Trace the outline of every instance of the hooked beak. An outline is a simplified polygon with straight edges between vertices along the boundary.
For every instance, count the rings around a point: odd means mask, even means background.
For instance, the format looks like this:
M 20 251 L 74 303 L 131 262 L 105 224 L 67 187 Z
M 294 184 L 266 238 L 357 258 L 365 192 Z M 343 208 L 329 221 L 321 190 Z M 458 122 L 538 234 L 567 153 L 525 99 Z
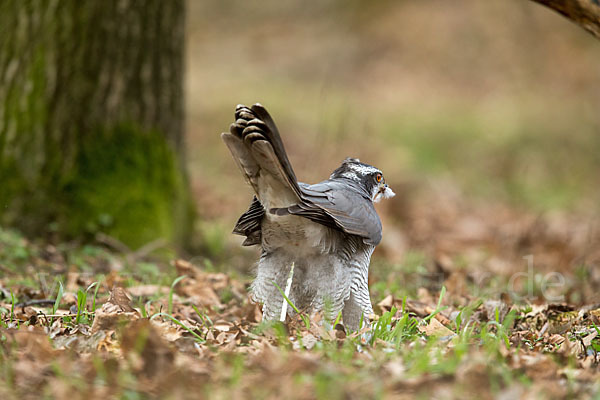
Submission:
M 391 188 L 386 184 L 380 184 L 379 186 L 379 190 L 375 196 L 374 201 L 375 202 L 379 202 L 381 199 L 385 199 L 390 198 L 395 196 L 395 194 Z

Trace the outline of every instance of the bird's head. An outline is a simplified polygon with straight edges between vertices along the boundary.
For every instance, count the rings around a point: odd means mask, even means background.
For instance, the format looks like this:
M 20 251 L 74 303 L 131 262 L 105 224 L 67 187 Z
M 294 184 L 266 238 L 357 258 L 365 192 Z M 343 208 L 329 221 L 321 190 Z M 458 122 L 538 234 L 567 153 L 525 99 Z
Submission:
M 370 165 L 360 162 L 360 160 L 355 158 L 346 158 L 338 168 L 331 174 L 330 179 L 340 178 L 344 178 L 352 180 L 356 182 L 365 189 L 367 193 L 369 193 L 372 201 L 377 202 L 384 198 L 390 198 L 396 195 L 385 182 L 382 171 Z

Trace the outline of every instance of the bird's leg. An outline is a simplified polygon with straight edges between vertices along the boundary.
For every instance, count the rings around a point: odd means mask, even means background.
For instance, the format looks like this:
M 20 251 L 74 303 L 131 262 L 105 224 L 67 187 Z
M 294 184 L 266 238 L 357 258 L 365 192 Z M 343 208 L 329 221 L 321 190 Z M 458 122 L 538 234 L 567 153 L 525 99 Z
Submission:
M 342 313 L 344 324 L 349 330 L 354 331 L 359 330 L 369 323 L 369 318 L 373 313 L 373 309 L 370 300 L 368 289 L 368 285 L 359 283 L 356 287 L 356 290 L 351 291 L 350 297 L 348 299 L 345 303 Z

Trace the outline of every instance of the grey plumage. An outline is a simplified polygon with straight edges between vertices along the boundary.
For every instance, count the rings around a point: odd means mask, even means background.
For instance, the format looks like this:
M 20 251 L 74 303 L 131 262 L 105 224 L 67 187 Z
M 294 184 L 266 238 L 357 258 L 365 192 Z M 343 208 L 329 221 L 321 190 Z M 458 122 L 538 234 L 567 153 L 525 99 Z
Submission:
M 275 319 L 281 309 L 283 299 L 274 282 L 282 289 L 285 285 L 290 268 L 293 262 L 295 267 L 289 298 L 298 308 L 309 311 L 325 310 L 332 319 L 342 310 L 344 324 L 350 329 L 357 330 L 362 317 L 366 321 L 373 312 L 368 289 L 368 269 L 372 252 L 381 239 L 381 223 L 373 205 L 374 201 L 394 195 L 378 169 L 355 159 L 347 158 L 328 180 L 312 185 L 298 182 L 286 154 L 278 129 L 266 109 L 258 103 L 250 108 L 240 105 L 235 112 L 235 121 L 230 127 L 230 133 L 223 133 L 222 137 L 247 181 L 253 188 L 256 194 L 248 210 L 239 218 L 233 232 L 247 237 L 242 245 L 261 245 L 262 249 L 256 276 L 251 288 L 254 298 L 263 304 L 263 318 Z M 290 306 L 288 313 L 294 313 Z

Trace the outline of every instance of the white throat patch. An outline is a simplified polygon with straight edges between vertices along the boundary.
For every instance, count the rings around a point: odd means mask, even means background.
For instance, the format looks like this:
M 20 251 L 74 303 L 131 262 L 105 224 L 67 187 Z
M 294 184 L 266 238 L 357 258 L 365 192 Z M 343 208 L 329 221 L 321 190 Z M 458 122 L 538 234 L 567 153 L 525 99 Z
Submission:
M 377 203 L 378 202 L 382 199 L 384 199 L 391 198 L 395 196 L 395 194 L 391 188 L 387 187 L 381 192 L 378 192 L 375 196 L 373 202 Z

